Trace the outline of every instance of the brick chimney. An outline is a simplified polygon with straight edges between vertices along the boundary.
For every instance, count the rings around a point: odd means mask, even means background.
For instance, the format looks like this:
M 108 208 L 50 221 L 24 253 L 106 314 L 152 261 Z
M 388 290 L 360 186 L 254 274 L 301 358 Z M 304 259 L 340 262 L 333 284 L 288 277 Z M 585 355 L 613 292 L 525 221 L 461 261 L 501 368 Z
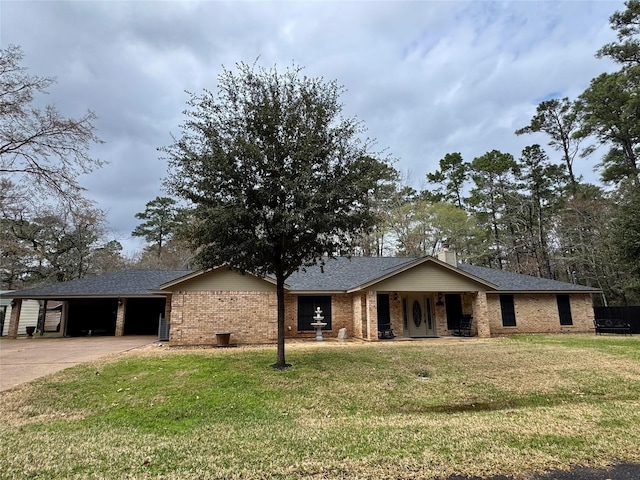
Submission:
M 438 253 L 437 258 L 442 261 L 457 268 L 457 256 L 455 251 L 450 249 L 448 244 L 443 244 L 442 250 Z

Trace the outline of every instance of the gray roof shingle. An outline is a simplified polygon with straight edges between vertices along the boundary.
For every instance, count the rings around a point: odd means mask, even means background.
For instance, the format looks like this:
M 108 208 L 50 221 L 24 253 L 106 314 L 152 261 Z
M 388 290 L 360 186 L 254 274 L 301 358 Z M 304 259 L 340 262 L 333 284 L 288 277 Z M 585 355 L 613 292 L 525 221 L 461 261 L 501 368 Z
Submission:
M 324 267 L 319 264 L 294 273 L 287 279 L 286 283 L 293 291 L 345 291 L 381 277 L 416 260 L 415 258 L 389 257 L 339 257 L 334 259 L 324 259 Z
M 111 297 L 149 295 L 149 290 L 157 290 L 163 284 L 192 272 L 191 271 L 141 270 L 125 270 L 127 271 L 111 272 L 102 275 L 31 288 L 11 293 L 12 298 L 51 297 L 80 297 L 84 296 L 99 297 Z
M 511 291 L 515 292 L 520 291 L 534 292 L 539 291 L 572 291 L 595 292 L 600 290 L 591 287 L 521 274 L 484 267 L 465 264 L 458 264 L 458 268 L 467 273 L 483 279 L 498 286 L 498 291 Z
M 286 281 L 292 291 L 344 291 L 364 285 L 395 271 L 399 270 L 421 259 L 417 257 L 341 257 L 334 259 L 325 259 L 324 268 L 317 265 L 295 273 Z M 572 291 L 595 292 L 599 290 L 590 287 L 482 267 L 464 264 L 457 264 L 461 271 L 497 286 L 499 291 L 515 292 L 520 291 L 534 292 L 551 291 Z
M 294 273 L 288 278 L 286 283 L 293 292 L 342 292 L 362 286 L 401 269 L 420 259 L 412 257 L 339 257 L 335 259 L 324 259 L 324 265 L 319 264 Z M 193 272 L 186 270 L 173 271 L 157 270 L 126 270 L 72 281 L 26 289 L 11 293 L 12 298 L 50 298 L 139 296 L 148 295 L 163 285 Z M 577 292 L 598 292 L 595 288 L 482 267 L 464 264 L 457 264 L 461 271 L 497 286 L 499 291 L 512 292 L 542 292 L 546 291 Z

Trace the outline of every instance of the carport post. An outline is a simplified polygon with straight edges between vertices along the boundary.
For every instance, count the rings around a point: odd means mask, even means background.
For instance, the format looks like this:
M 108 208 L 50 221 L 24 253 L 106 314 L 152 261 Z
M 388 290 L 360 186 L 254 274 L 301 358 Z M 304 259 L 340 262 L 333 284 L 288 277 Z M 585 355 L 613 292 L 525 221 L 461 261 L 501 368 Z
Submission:
M 38 320 L 38 328 L 40 331 L 40 336 L 43 336 L 44 334 L 45 327 L 46 323 L 47 310 L 48 300 L 44 298 L 42 306 L 42 315 Z
M 18 330 L 20 314 L 21 313 L 22 299 L 13 299 L 10 320 L 8 332 L 8 338 L 12 339 L 16 339 Z
M 63 301 L 60 319 L 60 333 L 63 337 L 66 336 L 67 332 L 66 333 L 67 323 L 68 317 L 69 303 L 68 301 Z

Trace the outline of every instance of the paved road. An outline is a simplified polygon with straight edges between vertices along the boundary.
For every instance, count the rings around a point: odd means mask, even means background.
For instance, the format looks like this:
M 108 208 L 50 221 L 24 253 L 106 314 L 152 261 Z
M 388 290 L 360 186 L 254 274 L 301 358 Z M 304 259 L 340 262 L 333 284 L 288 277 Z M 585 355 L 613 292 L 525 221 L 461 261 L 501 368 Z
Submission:
M 57 338 L 40 338 L 36 336 L 31 338 L 23 337 L 14 340 L 4 338 L 0 339 L 0 391 L 10 389 L 18 385 L 58 371 L 80 363 L 91 361 L 104 356 L 135 349 L 158 341 L 156 336 L 92 337 Z
M 568 471 L 562 470 L 556 470 L 543 474 L 536 474 L 526 478 L 529 480 L 640 480 L 640 465 L 634 464 L 622 463 L 605 469 L 585 468 L 577 468 Z M 510 476 L 474 477 L 450 476 L 446 480 L 515 480 Z

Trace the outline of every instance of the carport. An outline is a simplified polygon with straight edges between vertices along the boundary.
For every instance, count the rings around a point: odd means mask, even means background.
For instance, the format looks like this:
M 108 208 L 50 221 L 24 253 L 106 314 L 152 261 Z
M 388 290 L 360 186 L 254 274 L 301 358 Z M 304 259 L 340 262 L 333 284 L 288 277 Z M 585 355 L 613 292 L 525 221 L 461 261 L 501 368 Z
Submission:
M 158 335 L 160 321 L 170 307 L 170 295 L 158 293 L 159 286 L 192 272 L 185 271 L 128 270 L 119 272 L 111 272 L 103 275 L 12 292 L 12 308 L 8 337 L 17 338 L 18 322 L 22 301 L 27 299 L 40 300 L 42 312 L 46 311 L 47 302 L 53 301 L 63 302 L 60 318 L 60 336 L 93 336 Z M 41 317 L 44 323 L 44 313 Z M 41 334 L 44 328 L 39 328 Z

